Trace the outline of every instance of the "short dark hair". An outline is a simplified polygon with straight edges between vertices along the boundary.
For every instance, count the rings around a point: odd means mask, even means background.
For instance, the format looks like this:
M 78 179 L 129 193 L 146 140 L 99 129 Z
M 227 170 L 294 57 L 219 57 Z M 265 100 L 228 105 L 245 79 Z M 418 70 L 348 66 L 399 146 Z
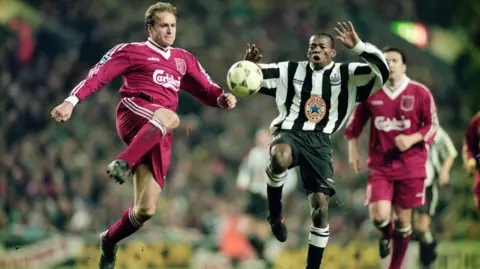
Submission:
M 386 47 L 382 50 L 384 53 L 389 52 L 396 52 L 400 54 L 402 59 L 403 64 L 407 64 L 407 60 L 406 55 L 404 51 L 398 48 L 394 47 Z
M 314 33 L 312 36 L 318 37 L 322 37 L 327 38 L 329 39 L 331 43 L 331 47 L 334 48 L 335 46 L 335 41 L 332 35 L 329 34 L 325 32 L 316 32 L 318 33 Z

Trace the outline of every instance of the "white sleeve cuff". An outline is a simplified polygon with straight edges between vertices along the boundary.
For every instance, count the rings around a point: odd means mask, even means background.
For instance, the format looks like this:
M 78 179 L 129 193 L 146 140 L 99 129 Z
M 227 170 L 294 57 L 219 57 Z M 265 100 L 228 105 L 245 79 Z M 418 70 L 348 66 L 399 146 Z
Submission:
M 79 99 L 79 98 L 74 95 L 72 95 L 65 99 L 66 102 L 71 102 L 69 103 L 73 104 L 73 106 L 76 106 L 80 100 Z
M 362 41 L 360 41 L 355 45 L 356 46 L 352 48 L 352 51 L 359 55 L 363 53 L 364 52 L 365 52 L 366 47 L 366 43 Z

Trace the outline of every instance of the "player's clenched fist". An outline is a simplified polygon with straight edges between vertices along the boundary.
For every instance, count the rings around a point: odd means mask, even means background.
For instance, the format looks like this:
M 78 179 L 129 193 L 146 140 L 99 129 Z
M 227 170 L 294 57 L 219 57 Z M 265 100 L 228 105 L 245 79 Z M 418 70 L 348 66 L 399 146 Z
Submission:
M 71 116 L 73 111 L 74 105 L 71 103 L 67 101 L 64 101 L 64 102 L 54 108 L 51 113 L 52 118 L 53 118 L 58 122 L 63 122 L 68 120 Z
M 466 161 L 465 166 L 466 169 L 468 174 L 473 175 L 474 175 L 477 165 L 477 163 L 475 159 L 473 158 L 471 158 Z
M 225 93 L 221 95 L 218 100 L 218 103 L 221 108 L 231 109 L 235 107 L 237 101 L 235 96 L 229 93 Z
M 408 135 L 401 134 L 396 137 L 395 138 L 395 143 L 398 149 L 403 152 L 411 148 L 411 147 L 414 143 L 415 142 L 412 136 Z

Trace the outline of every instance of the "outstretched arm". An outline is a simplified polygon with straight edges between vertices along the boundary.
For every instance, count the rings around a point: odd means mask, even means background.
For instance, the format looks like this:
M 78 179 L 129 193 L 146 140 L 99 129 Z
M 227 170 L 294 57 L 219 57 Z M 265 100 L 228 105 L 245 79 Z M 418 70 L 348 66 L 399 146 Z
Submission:
M 203 68 L 195 57 L 192 54 L 189 61 L 188 66 L 187 74 L 183 77 L 180 88 L 186 91 L 191 94 L 197 98 L 205 104 L 214 107 L 219 107 L 228 109 L 236 107 L 236 97 L 229 93 L 224 93 L 223 89 L 219 85 L 215 83 Z
M 98 63 L 91 68 L 86 78 L 77 84 L 63 103 L 57 106 L 52 110 L 51 115 L 57 122 L 65 121 L 70 118 L 74 107 L 76 105 L 81 101 L 101 88 L 107 83 L 117 76 L 121 74 L 131 66 L 130 59 L 125 49 L 128 44 L 121 44 L 116 46 L 106 53 Z

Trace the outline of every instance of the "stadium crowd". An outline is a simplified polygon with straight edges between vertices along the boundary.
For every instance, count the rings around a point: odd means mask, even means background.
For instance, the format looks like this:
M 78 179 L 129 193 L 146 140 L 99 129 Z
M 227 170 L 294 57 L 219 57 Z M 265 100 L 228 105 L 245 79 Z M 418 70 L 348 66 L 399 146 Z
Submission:
M 12 19 L 2 31 L 6 37 L 1 48 L 0 106 L 2 113 L 0 124 L 0 226 L 3 238 L 30 241 L 55 233 L 98 233 L 115 221 L 132 201 L 129 184 L 118 186 L 104 175 L 105 166 L 125 147 L 115 133 L 114 114 L 119 98 L 116 92 L 121 82 L 117 79 L 75 109 L 74 120 L 58 125 L 48 115 L 53 105 L 65 98 L 70 90 L 110 48 L 119 43 L 146 40 L 141 11 L 152 1 L 79 1 L 25 1 L 37 9 L 41 24 L 29 25 L 26 18 Z M 239 107 L 220 116 L 215 109 L 200 107 L 198 101 L 185 94 L 181 94 L 179 114 L 187 129 L 182 128 L 175 131 L 172 164 L 161 201 L 161 213 L 147 226 L 190 230 L 197 235 L 214 233 L 225 216 L 241 212 L 247 196 L 236 188 L 235 179 L 239 164 L 253 144 L 256 130 L 268 126 L 277 113 L 273 100 L 265 95 L 239 99 Z M 259 45 L 266 61 L 303 58 L 307 36 L 320 29 L 331 30 L 337 18 L 349 18 L 348 12 L 334 4 L 316 1 L 313 9 L 309 1 L 298 1 L 295 6 L 284 0 L 278 2 L 274 8 L 266 1 L 212 1 L 176 1 L 181 19 L 176 45 L 193 52 L 212 77 L 225 87 L 225 74 L 231 64 L 243 57 L 245 42 L 254 42 Z M 332 206 L 330 230 L 335 234 L 334 240 L 367 239 L 376 232 L 369 223 L 364 202 L 365 175 L 354 176 L 348 168 L 344 139 L 340 132 L 335 137 L 335 169 L 339 187 Z M 459 161 L 452 176 L 453 186 L 444 189 L 443 206 L 452 195 L 461 198 L 449 203 L 436 225 L 445 237 L 460 238 L 465 236 L 465 229 L 473 232 L 473 203 L 470 198 L 471 183 L 462 171 Z M 298 193 L 289 200 L 286 213 L 292 237 L 304 242 L 308 234 L 308 208 L 299 185 Z M 385 19 L 415 18 L 413 1 L 398 1 L 403 14 L 384 11 Z M 463 130 L 450 120 L 442 123 L 460 149 Z M 380 36 L 364 36 L 376 44 L 385 45 Z M 432 81 L 410 75 L 430 86 L 435 96 L 435 87 Z M 443 111 L 451 111 L 451 107 L 439 101 L 440 119 Z M 412 70 L 420 70 L 420 64 L 412 60 Z M 352 6 L 360 5 L 361 1 L 345 1 Z M 350 53 L 340 53 L 345 57 L 355 57 Z M 464 123 L 471 116 L 465 114 Z M 339 57 L 336 62 L 348 59 Z M 294 239 L 288 243 L 296 244 Z

